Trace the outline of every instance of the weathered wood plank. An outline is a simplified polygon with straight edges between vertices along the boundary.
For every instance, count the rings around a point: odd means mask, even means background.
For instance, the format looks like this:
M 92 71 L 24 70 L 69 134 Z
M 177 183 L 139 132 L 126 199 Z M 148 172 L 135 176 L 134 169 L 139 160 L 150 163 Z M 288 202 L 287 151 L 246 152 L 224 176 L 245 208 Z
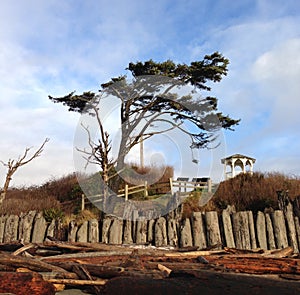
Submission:
M 77 240 L 79 242 L 87 242 L 88 240 L 88 221 L 84 221 L 79 227 L 77 233 L 76 241 Z
M 135 222 L 137 222 L 136 227 L 136 243 L 139 244 L 145 244 L 147 241 L 147 232 L 148 228 L 147 225 L 147 220 L 143 219 L 140 219 Z
M 220 245 L 216 248 L 221 248 L 222 246 L 222 242 L 221 238 L 220 229 L 219 225 L 218 216 L 217 212 L 213 211 L 209 211 L 211 212 L 206 212 L 205 215 L 206 222 L 207 236 L 208 246 L 213 246 Z
M 188 247 L 193 246 L 192 232 L 191 227 L 190 219 L 189 218 L 185 218 L 182 223 L 182 224 L 180 228 L 180 247 Z
M 3 241 L 5 229 L 5 225 L 7 218 L 7 216 L 0 216 L 0 243 L 4 242 Z
M 33 222 L 36 215 L 36 211 L 29 211 L 27 214 L 23 213 L 20 217 L 19 228 L 18 239 L 23 241 L 25 243 L 29 243 L 31 240 L 32 231 L 33 227 Z
M 295 226 L 297 237 L 297 239 L 299 247 L 300 249 L 300 226 L 299 217 L 297 216 L 294 217 Z
M 274 234 L 273 227 L 270 215 L 271 214 L 267 213 L 265 215 L 266 221 L 267 237 L 268 245 L 268 249 L 272 250 L 275 249 L 276 249 Z
M 150 219 L 148 222 L 148 226 L 147 239 L 148 243 L 153 244 L 155 243 L 155 240 L 154 235 L 155 237 L 154 230 L 155 221 L 154 219 Z
M 199 249 L 203 249 L 207 248 L 206 234 L 204 222 L 204 215 L 200 212 L 193 212 L 192 221 L 192 229 L 194 244 L 195 247 L 196 245 Z
M 167 233 L 166 224 L 166 220 L 164 217 L 160 217 L 156 222 L 154 228 L 155 226 L 155 246 L 159 247 L 162 246 L 166 246 L 167 244 Z
M 47 223 L 44 217 L 42 212 L 38 212 L 34 219 L 34 220 L 32 236 L 32 242 L 35 243 L 42 243 L 45 239 L 46 232 L 47 228 Z
M 132 234 L 132 221 L 130 220 L 125 220 L 124 223 L 123 239 L 123 243 L 126 244 L 131 244 L 133 243 Z
M 279 210 L 275 210 L 273 214 L 272 213 L 272 218 L 275 236 L 275 237 L 277 248 L 283 248 L 288 247 L 288 241 L 286 228 L 285 224 L 285 220 L 283 211 Z
M 286 208 L 285 218 L 286 216 L 288 235 L 290 244 L 293 248 L 294 249 L 294 253 L 299 253 L 299 249 L 298 245 L 296 229 L 295 224 L 293 211 L 293 207 L 291 203 L 290 202 Z
M 46 237 L 55 238 L 56 222 L 56 221 L 54 218 L 49 225 L 46 232 Z
M 99 223 L 97 219 L 91 219 L 93 220 L 89 220 L 88 225 L 88 242 L 95 243 L 99 242 Z
M 112 221 L 112 217 L 108 216 L 105 216 L 104 220 L 103 218 L 102 227 L 102 236 L 101 241 L 104 243 L 109 243 L 109 231 Z
M 10 242 L 17 241 L 18 237 L 18 233 L 19 217 L 16 215 L 10 215 L 6 220 L 4 233 L 3 238 L 3 242 L 6 243 Z
M 249 228 L 250 237 L 251 247 L 252 249 L 256 249 L 257 248 L 256 235 L 255 231 L 254 220 L 252 211 L 247 211 L 248 216 Z
M 236 247 L 239 249 L 251 249 L 250 233 L 249 228 L 249 224 L 248 215 L 246 211 L 241 212 L 233 213 L 233 228 L 235 239 Z
M 68 242 L 76 242 L 77 232 L 78 231 L 78 227 L 75 220 L 73 220 L 69 223 L 68 230 Z
M 268 249 L 267 239 L 266 222 L 265 214 L 259 211 L 257 214 L 256 222 L 256 226 L 258 243 L 259 248 L 266 250 Z
M 222 211 L 222 219 L 224 231 L 226 246 L 230 248 L 234 248 L 236 247 L 234 237 L 232 225 L 231 219 L 231 215 L 226 209 Z
M 170 217 L 167 221 L 167 226 L 168 240 L 168 244 L 171 246 L 178 247 L 178 238 L 177 223 L 175 219 L 171 218 Z
M 118 218 L 113 218 L 113 220 L 111 226 L 109 230 L 109 243 L 112 244 L 118 244 L 118 245 L 122 244 L 123 225 L 123 220 L 122 220 Z

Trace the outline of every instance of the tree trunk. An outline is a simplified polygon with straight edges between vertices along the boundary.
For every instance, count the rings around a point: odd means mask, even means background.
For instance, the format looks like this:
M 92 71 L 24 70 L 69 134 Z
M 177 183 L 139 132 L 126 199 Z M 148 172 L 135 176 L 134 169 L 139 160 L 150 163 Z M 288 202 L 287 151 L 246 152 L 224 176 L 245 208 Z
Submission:
M 1 192 L 0 197 L 0 206 L 1 206 L 6 196 L 6 192 Z
M 1 206 L 6 197 L 7 192 L 10 182 L 12 178 L 11 179 L 12 174 L 16 171 L 15 170 L 11 170 L 14 172 L 8 171 L 8 172 L 6 176 L 5 182 L 3 188 L 3 189 L 0 195 L 0 206 Z

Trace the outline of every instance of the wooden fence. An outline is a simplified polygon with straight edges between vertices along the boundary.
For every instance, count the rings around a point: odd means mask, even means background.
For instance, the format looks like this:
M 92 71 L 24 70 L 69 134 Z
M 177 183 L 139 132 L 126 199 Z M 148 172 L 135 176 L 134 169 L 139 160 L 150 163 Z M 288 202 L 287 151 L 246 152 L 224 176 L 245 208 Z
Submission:
M 168 186 L 170 195 L 172 195 L 175 193 L 184 194 L 189 192 L 193 190 L 203 190 L 208 192 L 212 192 L 212 188 L 213 184 L 210 178 L 202 179 L 204 178 L 193 178 L 192 181 L 189 181 L 189 178 L 179 178 L 176 180 L 171 179 L 170 177 L 169 182 L 160 183 L 156 183 L 153 185 L 148 186 L 147 180 L 144 184 L 135 186 L 130 186 L 126 183 L 124 189 L 119 190 L 117 196 L 120 197 L 124 197 L 127 202 L 129 196 L 139 192 L 143 192 L 144 198 L 148 197 L 149 193 L 149 190 L 159 189 Z M 88 200 L 83 193 L 82 197 L 81 210 L 84 210 L 87 203 L 94 202 L 101 202 L 103 199 L 103 195 L 99 194 L 98 195 L 90 196 L 89 195 Z
M 225 247 L 243 249 L 254 249 L 259 248 L 269 250 L 285 248 L 289 246 L 293 248 L 295 253 L 299 253 L 300 239 L 300 232 L 299 217 L 294 213 L 292 205 L 289 205 L 286 210 L 276 210 L 272 212 L 259 212 L 255 215 L 250 211 L 235 212 L 231 207 L 223 211 L 219 215 L 216 211 L 206 212 L 194 212 L 190 218 L 184 218 L 171 212 L 166 216 L 148 220 L 139 216 L 136 220 L 123 220 L 116 217 L 107 215 L 101 219 L 92 219 L 79 224 L 72 220 L 67 227 L 54 220 L 48 224 L 42 214 L 34 211 L 22 215 L 0 216 L 0 243 L 6 243 L 16 241 L 39 243 L 44 241 L 47 236 L 62 240 L 85 242 L 98 242 L 116 244 L 149 244 L 157 246 L 190 247 L 196 247 L 200 249 Z
M 204 181 L 196 179 L 194 179 L 191 181 L 190 182 L 188 178 L 179 178 L 176 180 L 172 180 L 172 178 L 170 178 L 170 184 L 171 192 L 173 193 L 177 192 L 181 193 L 181 192 L 185 193 L 189 191 L 197 189 L 201 190 L 205 190 L 208 192 L 212 192 L 212 181 L 209 177 L 208 179 Z
M 118 191 L 117 197 L 124 197 L 127 202 L 129 196 L 130 195 L 141 192 L 145 193 L 143 194 L 145 198 L 148 197 L 148 185 L 146 180 L 144 183 L 145 184 L 130 187 L 128 184 L 125 184 L 125 188 Z M 87 197 L 83 194 L 82 195 L 81 208 L 82 212 L 85 208 L 85 206 L 87 203 L 94 202 L 101 202 L 103 199 L 103 194 L 99 194 Z

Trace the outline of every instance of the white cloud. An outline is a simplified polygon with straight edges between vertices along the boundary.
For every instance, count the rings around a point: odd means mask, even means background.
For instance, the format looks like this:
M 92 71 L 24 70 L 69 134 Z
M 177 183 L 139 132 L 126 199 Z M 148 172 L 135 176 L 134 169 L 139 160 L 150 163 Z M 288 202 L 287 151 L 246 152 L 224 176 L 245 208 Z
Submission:
M 143 60 L 148 58 L 161 59 L 172 58 L 180 62 L 201 58 L 205 54 L 218 50 L 231 60 L 228 77 L 214 88 L 214 92 L 220 99 L 220 109 L 236 118 L 242 117 L 241 125 L 228 144 L 229 151 L 239 146 L 247 151 L 260 135 L 264 138 L 264 146 L 273 141 L 280 127 L 282 137 L 285 131 L 288 139 L 298 135 L 296 128 L 299 122 L 297 112 L 299 108 L 298 96 L 299 92 L 299 19 L 297 15 L 299 5 L 292 1 L 267 1 L 257 1 L 249 16 L 246 10 L 238 11 L 245 6 L 236 3 L 221 11 L 228 2 L 221 1 L 210 6 L 211 1 L 207 1 L 200 8 L 198 1 L 178 2 L 161 1 L 157 2 L 135 1 L 66 1 L 50 0 L 46 2 L 34 0 L 22 1 L 14 1 L 2 2 L 0 13 L 0 41 L 2 45 L 0 52 L 0 113 L 2 141 L 0 148 L 2 160 L 19 155 L 26 146 L 38 146 L 47 135 L 51 138 L 43 156 L 18 172 L 13 183 L 38 183 L 52 176 L 73 170 L 72 155 L 73 139 L 79 116 L 68 112 L 63 106 L 54 104 L 47 99 L 48 94 L 55 96 L 64 95 L 72 91 L 97 90 L 100 83 L 122 73 L 129 61 Z M 211 10 L 212 14 L 208 17 L 206 8 Z M 250 1 L 245 5 L 250 8 Z M 30 181 L 31 174 L 34 181 Z
M 280 44 L 271 50 L 261 55 L 256 61 L 253 68 L 253 72 L 260 85 L 260 90 L 262 94 L 270 98 L 269 101 L 268 110 L 270 114 L 268 125 L 268 130 L 272 129 L 276 129 L 276 132 L 297 132 L 299 135 L 298 126 L 300 123 L 299 115 L 300 105 L 299 95 L 300 91 L 300 58 L 299 54 L 300 50 L 300 39 L 290 39 Z

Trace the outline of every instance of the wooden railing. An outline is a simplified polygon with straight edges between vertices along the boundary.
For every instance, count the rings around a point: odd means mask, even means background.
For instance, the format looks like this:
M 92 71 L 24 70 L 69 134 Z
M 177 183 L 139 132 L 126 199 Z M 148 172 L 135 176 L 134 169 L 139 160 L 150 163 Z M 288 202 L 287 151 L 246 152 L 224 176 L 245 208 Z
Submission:
M 124 189 L 120 189 L 118 192 L 117 197 L 125 197 L 126 202 L 128 200 L 128 196 L 139 192 L 144 192 L 144 196 L 145 198 L 148 197 L 148 185 L 146 180 L 144 183 L 145 184 L 129 187 L 128 183 L 127 185 L 126 183 Z M 89 196 L 88 201 L 84 194 L 82 194 L 81 210 L 83 211 L 85 208 L 86 201 L 87 202 L 89 202 L 93 200 L 97 201 L 101 201 L 103 198 L 103 194 L 99 194 L 91 196 Z
M 170 185 L 172 194 L 174 192 L 175 192 L 174 188 L 178 188 L 178 190 L 176 190 L 180 193 L 183 192 L 185 193 L 191 190 L 199 189 L 200 190 L 205 190 L 208 192 L 212 192 L 212 183 L 211 179 L 206 180 L 208 181 L 202 182 L 193 181 L 179 180 L 172 180 L 170 177 Z
M 170 177 L 169 182 L 159 183 L 154 184 L 156 189 L 162 187 L 169 186 L 171 195 L 176 192 L 185 193 L 197 189 L 209 192 L 212 192 L 212 181 L 208 177 L 207 181 L 189 181 L 185 179 L 186 180 L 174 180 Z M 130 186 L 126 183 L 124 189 L 119 189 L 117 196 L 120 197 L 124 197 L 127 202 L 129 196 L 136 193 L 140 192 L 144 192 L 144 198 L 148 197 L 148 190 L 154 188 L 149 186 L 146 180 L 143 184 L 135 186 Z M 102 193 L 94 196 L 89 197 L 89 201 L 93 201 L 90 199 L 95 199 L 95 201 L 101 201 L 103 197 Z M 83 193 L 82 198 L 82 203 L 81 207 L 84 211 L 86 201 L 87 201 L 85 196 Z
M 125 197 L 125 200 L 128 200 L 128 196 L 132 194 L 140 192 L 144 192 L 144 197 L 148 197 L 148 185 L 146 180 L 144 183 L 144 184 L 131 187 L 128 186 L 128 184 L 125 184 L 125 188 L 118 191 L 118 197 Z

